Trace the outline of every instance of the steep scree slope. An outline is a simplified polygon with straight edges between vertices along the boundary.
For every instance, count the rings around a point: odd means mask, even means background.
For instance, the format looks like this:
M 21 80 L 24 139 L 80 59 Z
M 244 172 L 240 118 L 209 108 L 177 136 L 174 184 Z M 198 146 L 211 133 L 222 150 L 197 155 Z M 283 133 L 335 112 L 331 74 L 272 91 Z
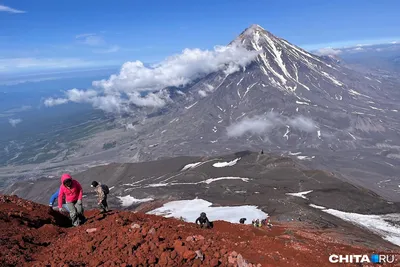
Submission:
M 306 231 L 283 225 L 274 226 L 272 230 L 258 229 L 248 226 L 217 221 L 213 230 L 198 229 L 194 224 L 182 222 L 178 220 L 146 215 L 138 213 L 111 211 L 106 215 L 101 215 L 94 211 L 85 212 L 89 222 L 77 228 L 66 228 L 61 225 L 66 222 L 66 218 L 54 212 L 48 207 L 23 200 L 15 196 L 0 195 L 0 227 L 1 239 L 0 266 L 7 266 L 200 266 L 286 266 L 294 264 L 298 266 L 329 266 L 328 257 L 331 253 L 341 254 L 352 253 L 362 254 L 374 252 L 368 249 L 341 244 L 339 236 L 321 234 L 314 230 Z

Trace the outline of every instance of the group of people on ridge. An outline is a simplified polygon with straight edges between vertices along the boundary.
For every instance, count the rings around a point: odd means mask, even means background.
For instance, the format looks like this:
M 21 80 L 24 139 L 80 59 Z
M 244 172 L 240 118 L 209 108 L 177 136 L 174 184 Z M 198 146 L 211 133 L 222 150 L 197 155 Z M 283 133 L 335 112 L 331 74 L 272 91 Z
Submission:
M 82 202 L 83 194 L 83 190 L 81 184 L 77 180 L 73 179 L 71 175 L 67 174 L 63 174 L 61 177 L 61 184 L 59 189 L 51 196 L 49 206 L 53 207 L 55 200 L 58 199 L 58 209 L 61 213 L 65 210 L 68 212 L 73 226 L 78 226 L 84 223 L 86 219 L 84 215 L 84 211 Z M 94 180 L 91 185 L 94 189 L 97 195 L 97 203 L 102 213 L 106 212 L 108 211 L 107 196 L 109 193 L 109 187 L 98 182 Z
M 61 212 L 65 211 L 69 212 L 70 217 L 73 226 L 78 226 L 82 224 L 86 221 L 82 202 L 83 194 L 83 190 L 81 184 L 77 180 L 73 179 L 71 175 L 67 174 L 63 174 L 61 177 L 61 184 L 58 190 L 51 196 L 49 206 L 53 207 L 55 201 L 58 200 L 58 210 Z M 107 197 L 109 193 L 109 189 L 107 185 L 99 183 L 96 181 L 92 181 L 91 186 L 97 194 L 97 203 L 101 213 L 108 212 L 108 208 Z M 205 212 L 201 212 L 200 216 L 196 219 L 195 223 L 199 225 L 202 228 L 213 228 L 213 222 L 209 221 Z M 264 219 L 260 221 L 258 219 L 252 221 L 253 226 L 258 227 L 266 225 L 270 227 L 272 226 L 269 221 L 269 219 Z M 242 218 L 238 221 L 242 224 L 245 224 L 246 218 Z
M 270 229 L 272 226 L 271 222 L 270 224 L 270 219 L 268 216 L 266 219 L 262 219 L 260 223 L 260 220 L 258 219 L 253 219 L 252 221 L 252 225 L 255 227 L 259 227 L 268 226 Z M 241 218 L 239 221 L 240 224 L 244 224 L 247 219 L 245 218 Z

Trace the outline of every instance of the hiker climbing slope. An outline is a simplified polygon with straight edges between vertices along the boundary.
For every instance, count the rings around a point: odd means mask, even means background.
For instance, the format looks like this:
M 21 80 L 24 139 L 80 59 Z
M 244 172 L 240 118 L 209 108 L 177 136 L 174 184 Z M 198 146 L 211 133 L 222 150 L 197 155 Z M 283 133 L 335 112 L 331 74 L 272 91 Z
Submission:
M 49 206 L 53 208 L 54 204 L 54 202 L 55 202 L 57 198 L 58 200 L 59 192 L 60 191 L 58 188 L 57 190 L 51 197 L 49 202 Z M 65 198 L 63 198 L 62 206 L 65 210 L 69 211 L 69 210 L 66 204 L 65 203 Z
M 209 220 L 206 215 L 206 213 L 202 212 L 198 218 L 196 220 L 196 224 L 200 224 L 200 227 L 203 228 L 211 228 L 213 227 L 213 223 L 209 221 Z
M 97 195 L 97 203 L 99 207 L 101 212 L 104 213 L 108 211 L 107 195 L 109 194 L 109 189 L 107 185 L 96 182 L 98 181 L 93 181 L 91 185 L 91 187 L 95 188 L 95 191 Z
M 62 211 L 62 199 L 65 194 L 66 203 L 69 210 L 70 216 L 73 226 L 78 226 L 86 220 L 83 214 L 83 209 L 82 200 L 83 192 L 82 187 L 79 182 L 75 180 L 68 174 L 63 174 L 61 177 L 61 184 L 59 192 L 58 201 L 58 206 L 60 211 Z

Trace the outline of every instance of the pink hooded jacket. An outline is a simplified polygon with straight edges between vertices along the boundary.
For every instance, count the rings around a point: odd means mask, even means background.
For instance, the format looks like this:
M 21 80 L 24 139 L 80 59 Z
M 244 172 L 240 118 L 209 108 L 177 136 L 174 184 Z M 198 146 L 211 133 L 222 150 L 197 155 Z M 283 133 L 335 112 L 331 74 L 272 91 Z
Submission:
M 62 202 L 64 194 L 66 202 L 74 202 L 78 200 L 82 200 L 83 191 L 81 186 L 79 182 L 73 179 L 72 178 L 69 174 L 63 174 L 61 177 L 61 184 L 58 199 L 58 207 L 62 209 Z M 72 183 L 71 188 L 68 188 L 64 186 L 63 182 L 68 179 L 72 179 Z

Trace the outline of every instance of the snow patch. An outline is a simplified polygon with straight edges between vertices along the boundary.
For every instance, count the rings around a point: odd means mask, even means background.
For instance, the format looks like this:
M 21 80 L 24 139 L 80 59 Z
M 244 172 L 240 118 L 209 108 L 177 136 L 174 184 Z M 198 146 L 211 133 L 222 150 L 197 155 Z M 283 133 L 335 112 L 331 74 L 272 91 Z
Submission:
M 335 99 L 338 100 L 342 100 L 343 99 L 342 95 L 336 95 L 335 93 Z
M 122 204 L 120 204 L 124 207 L 127 207 L 133 205 L 131 204 L 147 202 L 155 200 L 152 198 L 148 198 L 138 199 L 129 195 L 126 196 L 118 196 L 118 197 Z
M 288 138 L 288 135 L 290 131 L 290 126 L 286 126 L 287 128 L 285 134 L 282 136 L 288 140 L 289 136 Z
M 304 196 L 304 195 L 308 194 L 314 191 L 312 190 L 308 191 L 307 191 L 295 193 L 286 193 L 286 195 L 288 195 L 298 197 L 305 199 L 309 199 Z
M 303 160 L 310 160 L 315 158 L 315 156 L 310 156 L 312 157 L 306 156 L 297 156 L 298 159 Z
M 162 187 L 180 185 L 190 185 L 209 184 L 217 181 L 226 180 L 240 180 L 244 182 L 249 182 L 250 178 L 234 177 L 219 177 L 217 178 L 209 178 L 209 179 L 197 182 L 185 182 L 179 183 L 175 182 L 171 183 L 164 183 L 150 184 L 145 187 Z
M 375 110 L 384 111 L 384 110 L 373 106 L 369 106 L 371 109 Z
M 244 97 L 245 97 L 252 87 L 258 83 L 258 82 L 255 83 L 247 87 L 245 92 L 243 96 Z
M 362 96 L 368 98 L 372 98 L 368 96 L 360 93 L 354 90 L 350 89 L 349 92 L 349 94 L 358 96 Z
M 237 86 L 241 83 L 244 78 L 243 76 L 237 84 Z
M 188 110 L 197 104 L 199 102 L 195 102 L 195 103 L 187 107 L 184 108 Z
M 309 205 L 309 206 L 314 208 L 323 210 L 326 209 L 325 207 L 312 204 Z
M 182 200 L 169 202 L 165 204 L 161 207 L 151 211 L 147 213 L 149 214 L 160 215 L 169 218 L 173 217 L 178 218 L 183 217 L 186 221 L 191 222 L 195 222 L 201 212 L 205 212 L 210 221 L 221 220 L 233 223 L 239 223 L 239 220 L 243 217 L 249 218 L 244 224 L 251 224 L 252 219 L 256 219 L 257 218 L 262 219 L 268 217 L 268 214 L 263 212 L 256 206 L 252 206 L 248 205 L 244 206 L 232 206 L 212 207 L 212 203 L 202 199 L 194 199 L 192 200 Z
M 355 140 L 356 140 L 355 136 L 349 132 L 347 133 Z
M 296 104 L 307 105 L 311 105 L 309 103 L 305 102 L 297 101 L 296 99 Z
M 319 139 L 321 139 L 321 131 L 319 130 L 318 129 L 317 134 Z
M 225 180 L 242 180 L 244 182 L 249 182 L 250 179 L 249 178 L 233 177 L 220 177 L 218 178 L 211 178 L 204 181 L 198 182 L 200 183 L 204 183 L 209 184 L 216 181 Z
M 213 167 L 219 168 L 224 167 L 228 167 L 236 165 L 236 163 L 242 158 L 238 158 L 234 160 L 229 162 L 218 162 L 213 164 Z
M 384 239 L 400 247 L 400 225 L 399 227 L 400 219 L 400 214 L 373 215 L 366 215 L 341 211 L 332 209 L 323 209 L 324 212 L 328 213 L 337 217 L 341 219 L 362 227 L 370 231 L 379 235 Z M 390 221 L 395 221 L 396 224 L 388 222 Z
M 199 166 L 205 162 L 196 162 L 198 163 L 193 163 L 185 165 L 181 171 L 186 171 L 186 170 L 195 168 Z

